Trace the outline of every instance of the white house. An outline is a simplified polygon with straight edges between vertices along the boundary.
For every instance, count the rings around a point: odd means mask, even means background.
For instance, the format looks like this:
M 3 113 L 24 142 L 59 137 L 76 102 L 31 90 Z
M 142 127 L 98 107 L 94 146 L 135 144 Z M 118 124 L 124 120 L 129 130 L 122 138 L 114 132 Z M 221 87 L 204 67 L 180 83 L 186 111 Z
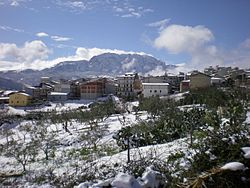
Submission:
M 161 97 L 159 96 L 164 96 L 168 95 L 169 91 L 169 84 L 167 83 L 142 83 L 143 89 L 142 93 L 144 97 L 158 96 Z
M 68 93 L 56 92 L 51 92 L 49 93 L 48 94 L 48 101 L 66 101 L 68 98 Z

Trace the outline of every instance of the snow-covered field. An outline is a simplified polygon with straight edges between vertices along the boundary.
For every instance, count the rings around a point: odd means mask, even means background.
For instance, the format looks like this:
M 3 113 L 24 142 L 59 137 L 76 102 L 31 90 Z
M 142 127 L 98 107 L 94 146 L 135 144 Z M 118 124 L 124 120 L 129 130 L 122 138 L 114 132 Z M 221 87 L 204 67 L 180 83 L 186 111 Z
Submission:
M 6 105 L 4 110 L 7 111 L 8 111 L 9 114 L 14 115 L 24 115 L 28 112 L 36 111 L 37 112 L 42 111 L 40 112 L 57 111 L 63 111 L 75 109 L 80 108 L 86 108 L 89 104 L 93 103 L 93 100 L 68 100 L 67 102 L 61 103 L 49 102 L 49 103 L 45 105 L 41 105 L 32 107 L 13 107 Z
M 132 111 L 133 106 L 138 106 L 138 102 L 135 102 L 128 104 L 129 112 L 122 114 L 114 114 L 107 118 L 103 121 L 98 123 L 99 127 L 104 127 L 105 131 L 103 135 L 95 141 L 100 152 L 91 153 L 84 154 L 84 156 L 80 154 L 83 148 L 87 148 L 87 145 L 81 140 L 83 135 L 91 137 L 93 135 L 88 135 L 89 124 L 72 120 L 68 126 L 68 131 L 65 131 L 63 123 L 49 124 L 46 125 L 51 133 L 58 142 L 54 155 L 50 160 L 45 160 L 44 152 L 40 151 L 35 161 L 27 163 L 27 170 L 35 173 L 45 172 L 49 169 L 53 169 L 53 172 L 56 176 L 71 175 L 80 169 L 90 168 L 95 170 L 100 174 L 104 173 L 108 167 L 113 168 L 117 167 L 115 175 L 119 176 L 120 171 L 120 167 L 127 164 L 127 151 L 119 152 L 119 148 L 116 141 L 113 137 L 115 133 L 125 126 L 129 126 L 137 123 L 142 120 L 147 120 L 149 116 L 146 111 L 141 111 L 136 114 Z M 153 145 L 137 148 L 130 148 L 130 157 L 131 161 L 139 161 L 149 159 L 157 159 L 163 161 L 167 161 L 170 156 L 177 153 L 181 153 L 185 156 L 180 161 L 180 168 L 186 168 L 189 164 L 187 158 L 191 159 L 195 152 L 195 151 L 189 148 L 189 140 L 186 138 L 181 138 L 168 143 Z M 6 107 L 9 114 L 24 115 L 31 111 L 41 111 L 41 112 L 54 110 L 59 112 L 62 111 L 75 109 L 84 107 L 86 109 L 92 101 L 69 101 L 63 104 L 50 103 L 50 106 L 41 106 L 35 109 Z M 0 174 L 13 174 L 22 172 L 22 166 L 12 157 L 8 157 L 0 155 Z M 10 125 L 16 139 L 18 139 L 17 135 L 20 135 L 19 128 L 29 124 L 34 128 L 37 126 L 35 122 L 26 120 L 14 125 Z M 6 142 L 6 135 L 0 135 L 0 144 L 4 145 Z M 250 124 L 250 112 L 248 112 L 246 122 Z M 112 148 L 112 152 L 108 153 L 102 148 Z M 188 108 L 193 106 L 184 106 L 181 108 Z M 49 187 L 49 183 L 44 185 L 45 187 Z M 27 134 L 27 140 L 31 138 Z M 32 186 L 32 185 L 28 185 L 25 187 Z M 78 187 L 84 187 L 83 185 Z

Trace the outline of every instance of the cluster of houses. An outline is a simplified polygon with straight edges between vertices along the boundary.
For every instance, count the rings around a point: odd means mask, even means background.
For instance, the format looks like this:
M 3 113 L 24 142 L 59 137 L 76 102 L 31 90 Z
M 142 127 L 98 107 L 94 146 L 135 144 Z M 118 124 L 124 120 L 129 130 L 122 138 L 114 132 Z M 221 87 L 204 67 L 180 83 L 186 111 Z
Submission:
M 67 100 L 85 99 L 86 100 L 94 100 L 100 97 L 107 96 L 111 94 L 127 98 L 141 96 L 145 97 L 158 96 L 164 96 L 178 92 L 185 92 L 190 90 L 205 89 L 212 86 L 222 87 L 228 84 L 250 90 L 250 71 L 228 67 L 220 67 L 210 67 L 205 69 L 204 72 L 194 71 L 187 74 L 181 73 L 177 75 L 167 74 L 160 76 L 149 76 L 145 77 L 141 76 L 136 73 L 129 73 L 113 78 L 84 78 L 76 80 L 66 80 L 62 79 L 58 81 L 54 81 L 47 77 L 42 77 L 39 85 L 35 86 L 25 85 L 23 91 L 11 91 L 13 92 L 3 91 L 0 94 L 0 104 L 7 103 L 11 106 L 26 106 L 34 104 L 44 103 L 46 101 L 50 101 L 63 102 Z
M 204 68 L 204 73 L 196 71 L 193 71 L 185 75 L 185 79 L 180 83 L 180 92 L 199 89 L 205 89 L 211 86 L 220 87 L 225 87 L 230 86 L 239 88 L 246 92 L 250 92 L 250 70 L 246 70 L 240 69 L 237 67 L 234 68 L 230 67 L 222 67 L 218 66 L 214 67 L 210 66 L 209 68 Z

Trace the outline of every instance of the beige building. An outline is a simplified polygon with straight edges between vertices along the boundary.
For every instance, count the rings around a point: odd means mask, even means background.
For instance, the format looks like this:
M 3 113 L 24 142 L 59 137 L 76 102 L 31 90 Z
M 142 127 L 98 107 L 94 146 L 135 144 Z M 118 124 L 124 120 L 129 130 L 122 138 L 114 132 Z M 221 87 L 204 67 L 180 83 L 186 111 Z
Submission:
M 136 96 L 140 91 L 141 93 L 142 87 L 141 82 L 139 77 L 137 73 L 126 73 L 125 75 L 119 76 L 117 78 L 117 95 L 120 96 Z
M 189 84 L 190 90 L 194 90 L 201 89 L 209 88 L 211 84 L 211 77 L 203 73 L 196 71 L 191 74 L 189 80 L 190 78 L 190 82 Z
M 9 105 L 12 106 L 26 106 L 30 104 L 31 96 L 29 94 L 21 92 L 16 92 L 18 93 L 14 93 L 9 96 Z

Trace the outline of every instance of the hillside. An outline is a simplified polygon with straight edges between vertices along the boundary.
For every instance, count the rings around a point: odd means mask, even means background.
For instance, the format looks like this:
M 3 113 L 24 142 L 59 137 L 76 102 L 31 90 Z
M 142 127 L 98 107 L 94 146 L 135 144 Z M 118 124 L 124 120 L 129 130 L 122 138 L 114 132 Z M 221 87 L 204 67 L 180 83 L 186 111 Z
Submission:
M 171 65 L 167 65 L 163 62 L 151 56 L 134 54 L 122 54 L 106 53 L 96 56 L 92 57 L 89 61 L 84 60 L 78 61 L 70 61 L 62 62 L 53 67 L 41 70 L 41 71 L 34 70 L 14 71 L 0 72 L 0 77 L 8 78 L 9 79 L 24 83 L 37 84 L 42 76 L 47 76 L 55 78 L 53 79 L 58 79 L 62 78 L 67 79 L 74 79 L 89 76 L 102 76 L 100 75 L 115 76 L 129 72 L 137 72 L 143 75 L 149 73 L 154 70 L 162 70 L 162 73 L 177 66 Z
M 7 79 L 0 77 L 0 89 L 9 90 L 22 90 L 23 88 L 23 84 L 16 82 L 10 79 Z

